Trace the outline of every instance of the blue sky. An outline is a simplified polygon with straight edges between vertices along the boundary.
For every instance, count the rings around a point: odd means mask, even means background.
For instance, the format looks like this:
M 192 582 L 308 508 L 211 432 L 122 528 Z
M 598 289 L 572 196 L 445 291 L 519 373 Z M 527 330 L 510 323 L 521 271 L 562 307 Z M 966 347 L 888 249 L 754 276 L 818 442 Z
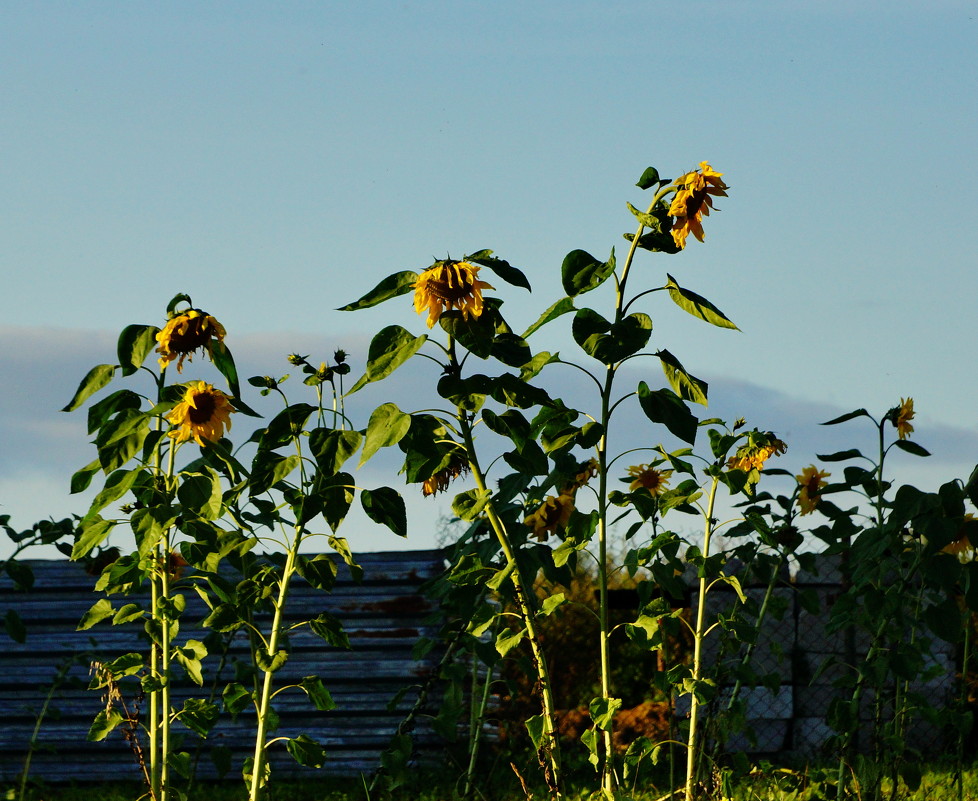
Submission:
M 559 262 L 575 247 L 604 256 L 635 225 L 624 204 L 644 202 L 634 183 L 648 164 L 673 177 L 708 159 L 732 188 L 707 226 L 707 244 L 642 262 L 658 284 L 666 271 L 713 301 L 741 326 L 741 334 L 710 328 L 669 307 L 654 308 L 655 345 L 675 352 L 692 372 L 711 381 L 713 404 L 789 438 L 788 469 L 809 463 L 825 432 L 813 424 L 859 405 L 880 412 L 912 395 L 918 408 L 917 439 L 935 453 L 929 465 L 908 464 L 908 478 L 931 484 L 960 475 L 978 460 L 973 305 L 978 296 L 976 10 L 972 2 L 717 1 L 674 4 L 639 2 L 6 3 L 0 6 L 0 181 L 0 254 L 5 312 L 0 329 L 0 507 L 21 528 L 41 517 L 83 510 L 65 493 L 70 472 L 91 460 L 81 418 L 58 413 L 89 366 L 112 359 L 114 335 L 128 322 L 158 322 L 171 295 L 184 291 L 224 322 L 235 357 L 258 372 L 276 372 L 291 349 L 326 356 L 341 345 L 362 358 L 367 336 L 393 319 L 420 330 L 407 299 L 356 315 L 334 312 L 389 273 L 487 247 L 528 272 L 534 294 L 505 296 L 517 328 L 559 296 Z M 430 545 L 433 524 L 423 524 L 408 548 Z M 370 533 L 368 547 L 399 545 Z

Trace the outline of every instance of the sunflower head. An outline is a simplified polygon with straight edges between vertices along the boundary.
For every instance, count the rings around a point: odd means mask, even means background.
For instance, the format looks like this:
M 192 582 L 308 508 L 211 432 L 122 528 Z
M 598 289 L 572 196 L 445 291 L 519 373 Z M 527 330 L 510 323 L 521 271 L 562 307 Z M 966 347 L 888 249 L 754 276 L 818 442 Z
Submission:
M 183 398 L 166 417 L 174 427 L 170 434 L 178 444 L 193 438 L 199 445 L 204 446 L 204 441 L 216 442 L 223 436 L 225 429 L 229 430 L 231 426 L 230 414 L 235 411 L 231 406 L 229 397 L 221 391 L 202 381 L 188 383 Z
M 665 489 L 673 470 L 661 470 L 647 464 L 628 467 L 628 477 L 622 480 L 629 483 L 629 490 L 634 491 L 644 488 L 655 498 Z
M 422 483 L 423 496 L 428 497 L 447 490 L 450 482 L 469 471 L 470 467 L 468 461 L 460 455 L 456 454 L 451 457 L 447 466 L 436 472 Z
M 561 491 L 561 495 L 568 495 L 574 497 L 577 490 L 589 483 L 590 480 L 597 475 L 599 468 L 599 464 L 596 459 L 592 458 L 586 462 L 579 464 L 570 482 L 565 485 Z
M 173 315 L 156 337 L 159 344 L 156 350 L 160 355 L 159 362 L 161 369 L 176 359 L 178 372 L 182 372 L 182 366 L 185 358 L 192 361 L 192 354 L 199 349 L 205 349 L 209 356 L 213 356 L 213 342 L 222 343 L 226 334 L 225 329 L 215 318 L 197 309 L 192 309 Z
M 913 398 L 901 399 L 901 405 L 894 408 L 889 411 L 887 417 L 897 429 L 898 437 L 901 441 L 907 439 L 914 429 L 910 422 L 915 416 Z
M 941 550 L 955 556 L 961 561 L 971 561 L 975 556 L 975 544 L 978 540 L 978 520 L 973 513 L 966 513 L 954 539 Z
M 691 232 L 699 242 L 704 241 L 702 218 L 708 216 L 713 206 L 712 196 L 726 196 L 728 187 L 722 180 L 722 174 L 714 171 L 706 161 L 700 163 L 700 169 L 685 174 L 674 182 L 677 190 L 669 209 L 669 215 L 675 218 L 672 229 L 673 238 L 677 247 L 683 250 L 688 236 Z
M 820 491 L 827 484 L 825 480 L 831 473 L 819 470 L 813 465 L 804 468 L 801 474 L 796 477 L 799 487 L 798 501 L 801 515 L 809 514 L 814 511 L 820 499 Z
M 529 527 L 537 540 L 542 541 L 550 534 L 566 526 L 574 509 L 574 499 L 571 495 L 563 493 L 557 496 L 548 496 L 538 509 L 524 519 L 524 524 Z
M 754 470 L 760 471 L 771 456 L 784 454 L 788 446 L 771 432 L 760 432 L 756 430 L 749 432 L 747 442 L 738 449 L 733 457 L 727 460 L 727 468 L 738 469 L 748 473 Z
M 444 312 L 450 309 L 458 309 L 466 319 L 479 317 L 483 310 L 482 289 L 494 289 L 489 283 L 478 280 L 479 266 L 463 261 L 443 260 L 436 263 L 422 272 L 414 284 L 414 305 L 418 314 L 428 312 L 427 326 L 432 328 Z

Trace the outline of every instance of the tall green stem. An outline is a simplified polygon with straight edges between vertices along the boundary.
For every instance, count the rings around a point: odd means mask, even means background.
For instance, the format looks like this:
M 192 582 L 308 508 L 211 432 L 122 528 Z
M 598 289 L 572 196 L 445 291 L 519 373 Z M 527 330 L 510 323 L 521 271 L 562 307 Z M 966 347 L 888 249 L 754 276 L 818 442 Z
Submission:
M 257 719 L 251 781 L 249 793 L 249 801 L 259 801 L 266 761 L 266 737 L 272 694 L 273 671 L 267 668 L 263 673 L 263 681 L 257 711 Z M 267 646 L 267 658 L 270 663 L 278 652 L 283 615 L 288 596 L 290 581 L 295 569 L 295 564 L 301 537 L 297 534 L 286 554 L 286 559 L 279 587 L 279 591 L 275 604 L 270 634 Z
M 696 780 L 699 751 L 701 747 L 698 735 L 698 719 L 699 703 L 697 695 L 698 685 L 702 672 L 702 644 L 705 637 L 705 612 L 707 589 L 707 580 L 705 572 L 701 570 L 698 593 L 698 605 L 694 633 L 694 649 L 692 675 L 693 689 L 690 702 L 689 727 L 687 747 L 687 763 L 685 793 L 685 801 L 694 801 L 694 788 Z M 702 559 L 708 558 L 714 523 L 713 516 L 717 491 L 720 479 L 714 475 L 711 485 L 705 523 Z
M 552 794 L 559 799 L 561 791 L 561 771 L 560 744 L 556 729 L 556 714 L 549 671 L 536 629 L 533 609 L 530 605 L 528 589 L 517 561 L 515 552 L 504 524 L 496 512 L 494 505 L 490 499 L 486 506 L 486 516 L 502 550 L 513 587 L 519 615 L 525 625 L 540 689 L 543 717 L 543 732 L 545 759 L 549 771 L 548 781 Z M 472 475 L 480 492 L 488 496 L 489 492 L 476 452 L 469 413 L 460 409 L 459 415 L 460 425 Z

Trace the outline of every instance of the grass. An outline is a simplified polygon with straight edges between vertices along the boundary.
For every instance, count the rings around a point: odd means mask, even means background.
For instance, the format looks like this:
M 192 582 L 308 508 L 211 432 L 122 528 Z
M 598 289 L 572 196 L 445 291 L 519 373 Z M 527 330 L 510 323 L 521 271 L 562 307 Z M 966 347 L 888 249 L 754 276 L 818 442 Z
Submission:
M 406 801 L 453 801 L 458 798 L 453 784 L 419 777 L 408 787 L 401 787 L 389 796 L 378 793 L 368 799 L 359 778 L 343 777 L 301 782 L 280 781 L 271 785 L 268 801 Z M 726 797 L 719 791 L 710 801 L 834 801 L 834 788 L 821 783 L 821 771 L 813 769 L 801 773 L 777 767 L 766 766 L 734 784 Z M 107 782 L 66 785 L 35 785 L 29 789 L 24 801 L 137 801 L 144 792 L 142 785 L 131 782 Z M 958 801 L 957 775 L 952 768 L 935 764 L 925 771 L 920 787 L 912 793 L 902 784 L 894 797 L 896 801 Z M 189 801 L 240 801 L 247 797 L 247 790 L 239 779 L 230 779 L 222 782 L 200 783 Z M 973 765 L 963 773 L 963 800 L 978 801 L 978 765 Z M 484 798 L 475 801 L 524 801 L 526 796 L 517 788 L 489 790 L 487 782 Z M 639 789 L 635 794 L 624 796 L 629 801 L 663 801 L 662 792 Z M 588 801 L 592 796 L 589 790 L 570 790 L 565 801 Z M 0 786 L 0 800 L 18 801 L 17 788 Z M 884 798 L 890 798 L 890 787 L 884 782 Z M 542 799 L 546 796 L 539 792 L 533 799 Z M 857 794 L 850 801 L 860 801 Z

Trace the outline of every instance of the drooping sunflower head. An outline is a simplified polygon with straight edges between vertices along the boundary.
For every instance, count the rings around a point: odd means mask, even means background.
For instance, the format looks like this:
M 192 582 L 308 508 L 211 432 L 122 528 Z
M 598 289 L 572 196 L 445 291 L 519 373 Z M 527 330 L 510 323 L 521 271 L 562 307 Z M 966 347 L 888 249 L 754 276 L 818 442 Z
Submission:
M 727 460 L 727 467 L 739 469 L 748 472 L 755 470 L 760 471 L 771 456 L 780 455 L 786 452 L 788 446 L 771 432 L 760 432 L 755 429 L 748 434 L 747 442 L 738 449 L 733 457 Z
M 192 360 L 193 353 L 202 348 L 212 357 L 214 340 L 221 344 L 226 334 L 225 329 L 215 318 L 195 308 L 178 313 L 171 317 L 165 326 L 156 336 L 159 345 L 156 350 L 160 355 L 159 362 L 161 369 L 176 359 L 178 372 L 182 372 L 183 359 Z
M 566 526 L 574 509 L 574 498 L 567 494 L 561 494 L 557 496 L 548 496 L 538 509 L 524 519 L 524 524 L 530 528 L 534 537 L 541 542 L 550 534 Z
M 978 542 L 978 520 L 973 513 L 966 513 L 954 539 L 942 549 L 942 551 L 957 556 L 960 561 L 970 561 L 975 558 L 976 553 L 974 543 Z
M 166 418 L 174 427 L 170 434 L 178 444 L 193 438 L 202 447 L 205 441 L 215 442 L 221 439 L 225 430 L 231 428 L 230 414 L 235 411 L 231 406 L 229 397 L 221 391 L 202 381 L 188 383 L 182 400 L 169 413 Z
M 647 464 L 640 464 L 628 468 L 628 477 L 623 481 L 630 481 L 629 490 L 635 491 L 644 487 L 652 496 L 656 497 L 665 489 L 673 470 L 661 470 Z
M 568 495 L 573 498 L 577 490 L 586 485 L 597 475 L 599 468 L 599 464 L 596 459 L 592 458 L 578 465 L 576 471 L 570 481 L 565 485 L 561 491 L 561 495 Z
M 451 458 L 447 466 L 436 472 L 422 483 L 422 489 L 423 496 L 428 497 L 447 490 L 450 482 L 469 471 L 470 467 L 468 462 L 461 454 L 455 454 Z
M 901 399 L 900 406 L 894 408 L 889 411 L 887 416 L 896 428 L 900 440 L 906 440 L 915 428 L 909 423 L 915 416 L 913 400 L 912 398 Z
M 825 480 L 831 473 L 819 470 L 813 465 L 803 468 L 802 473 L 796 477 L 799 484 L 798 501 L 801 515 L 809 514 L 814 511 L 820 499 L 820 492 L 827 482 Z
M 708 216 L 713 206 L 712 196 L 727 196 L 726 191 L 729 187 L 722 180 L 722 173 L 715 172 L 706 161 L 700 163 L 700 169 L 684 174 L 674 182 L 677 190 L 669 209 L 669 215 L 675 218 L 672 229 L 673 238 L 677 247 L 684 249 L 688 235 L 692 233 L 699 242 L 705 241 L 702 226 L 702 216 Z
M 458 309 L 466 319 L 479 317 L 483 310 L 482 289 L 494 289 L 490 284 L 478 279 L 479 266 L 463 261 L 443 260 L 436 263 L 422 272 L 413 286 L 415 311 L 420 314 L 428 312 L 427 326 L 432 328 L 446 310 Z

